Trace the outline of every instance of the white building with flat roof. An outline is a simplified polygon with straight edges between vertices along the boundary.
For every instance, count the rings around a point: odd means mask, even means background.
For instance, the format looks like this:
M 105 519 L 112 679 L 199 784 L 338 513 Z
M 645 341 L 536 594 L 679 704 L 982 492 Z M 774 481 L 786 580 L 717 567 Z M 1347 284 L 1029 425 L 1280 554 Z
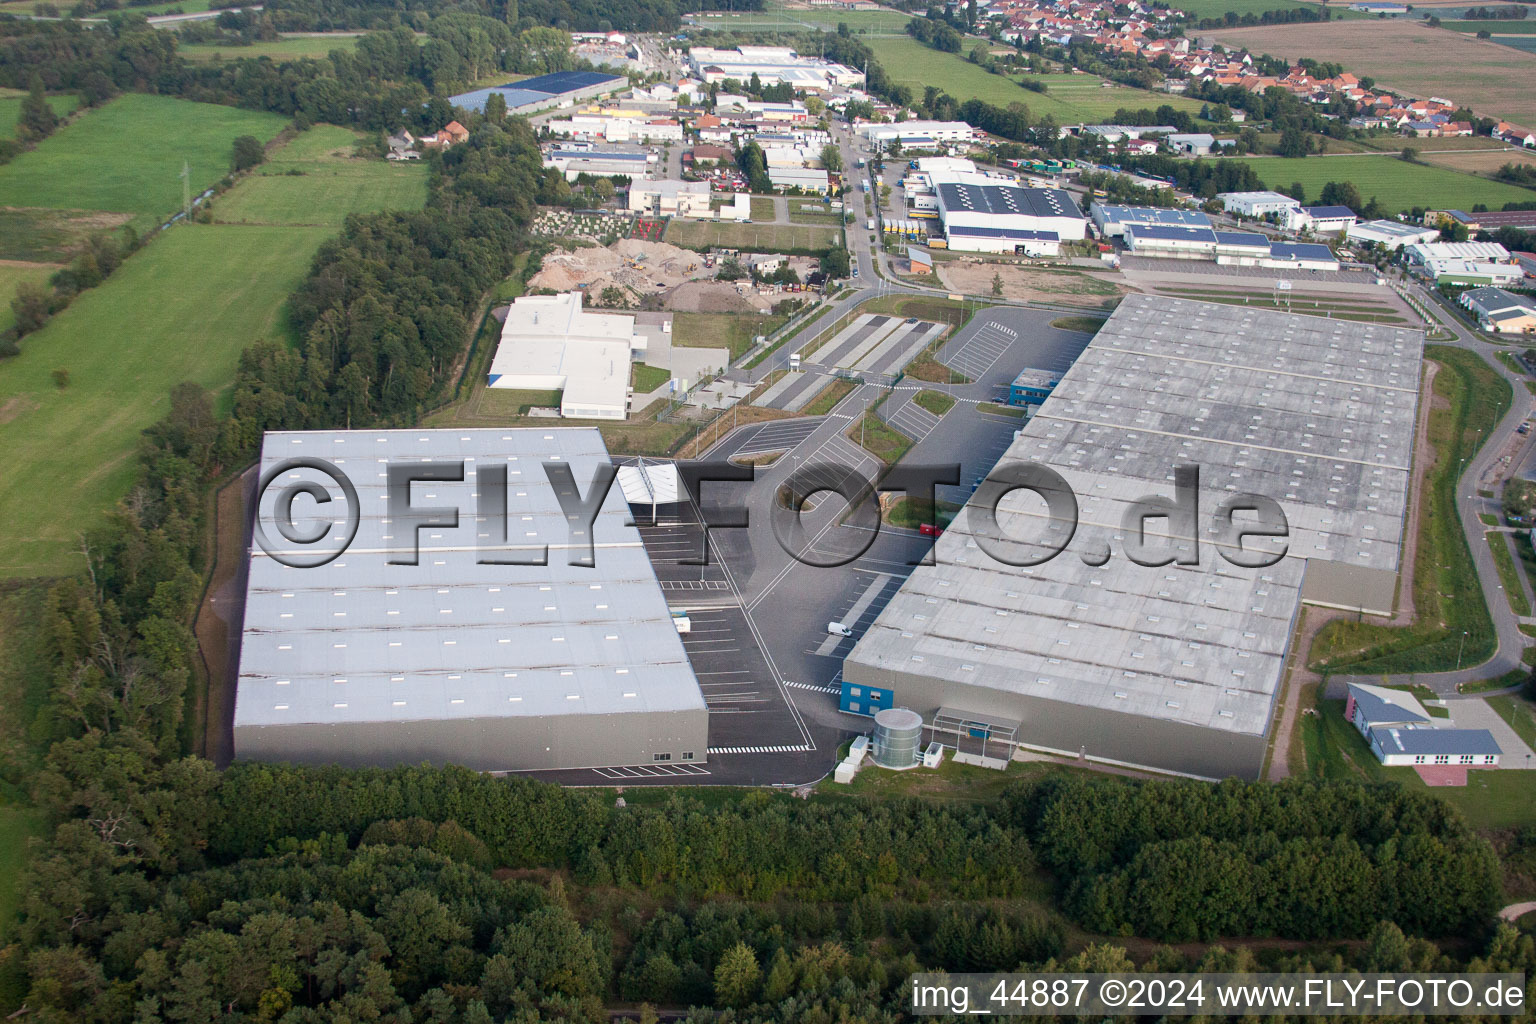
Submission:
M 632 354 L 645 351 L 645 336 L 635 330 L 634 316 L 590 313 L 583 309 L 581 291 L 553 295 L 525 296 L 513 301 L 503 325 L 501 339 L 489 371 L 488 387 L 561 392 L 560 416 L 587 419 L 623 419 L 627 416 Z
M 856 131 L 872 142 L 887 142 L 897 139 L 923 137 L 938 142 L 969 142 L 977 136 L 977 129 L 962 121 L 909 120 L 895 123 L 866 123 L 857 126 Z
M 1216 198 L 1221 201 L 1226 212 L 1252 217 L 1262 217 L 1274 214 L 1282 214 L 1287 210 L 1300 207 L 1301 203 L 1295 199 L 1277 192 L 1265 190 L 1258 191 L 1219 193 Z
M 1411 245 L 1434 241 L 1441 234 L 1437 228 L 1406 224 L 1395 220 L 1381 219 L 1356 223 L 1345 230 L 1346 238 L 1352 242 L 1368 242 L 1378 244 L 1390 249 L 1398 249 L 1405 245 Z
M 694 74 L 709 85 L 731 80 L 747 84 L 755 74 L 762 85 L 788 84 L 794 88 L 818 92 L 861 85 L 865 82 L 864 72 L 823 58 L 799 55 L 792 47 L 745 46 L 729 49 L 697 46 L 690 49 L 688 59 Z
M 709 181 L 693 182 L 669 179 L 633 181 L 628 191 L 627 209 L 647 216 L 693 218 L 711 218 L 711 190 Z

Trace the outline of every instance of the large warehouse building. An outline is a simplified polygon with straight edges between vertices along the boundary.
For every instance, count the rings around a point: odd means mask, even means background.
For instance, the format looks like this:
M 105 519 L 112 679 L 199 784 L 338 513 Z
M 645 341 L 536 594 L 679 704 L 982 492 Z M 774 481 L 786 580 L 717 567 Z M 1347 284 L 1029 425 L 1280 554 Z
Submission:
M 454 106 L 480 113 L 484 112 L 487 99 L 493 94 L 500 94 L 505 100 L 508 114 L 517 115 L 612 95 L 630 87 L 626 77 L 591 71 L 559 71 L 495 87 L 479 89 L 449 97 L 449 102 Z
M 1410 474 L 1423 335 L 1413 330 L 1144 295 L 1129 295 L 1013 441 L 993 476 L 1026 463 L 1041 463 L 1067 479 L 1079 507 L 1077 527 L 1064 551 L 1038 564 L 1015 567 L 993 558 L 976 499 L 936 542 L 935 565 L 918 567 L 847 657 L 843 672 L 844 700 L 911 708 L 953 744 L 1011 744 L 1202 777 L 1258 776 L 1295 619 L 1303 602 L 1376 614 L 1391 614 Z M 1290 526 L 1285 557 L 1263 568 L 1240 568 L 1223 556 L 1234 550 L 1219 528 L 1219 507 L 1242 492 L 1278 501 Z M 1175 496 L 1175 470 L 1184 464 L 1199 467 L 1198 512 L 1191 526 L 1155 517 L 1142 521 L 1151 557 L 1128 558 L 1127 512 L 1144 498 Z M 1046 539 L 1046 504 L 1025 490 L 1003 498 L 998 515 L 1002 536 L 1021 542 Z M 1197 537 L 1199 564 L 1144 565 L 1172 552 L 1188 553 Z M 1273 552 L 1274 538 L 1248 538 L 1244 549 Z
M 344 553 L 319 568 L 291 568 L 283 548 L 252 544 L 234 726 L 235 754 L 243 759 L 362 765 L 453 762 L 486 772 L 704 761 L 708 718 L 701 692 L 619 486 L 611 488 L 593 526 L 591 565 L 568 564 L 581 556 L 544 467 L 551 462 L 567 465 L 583 497 L 609 456 L 596 429 L 410 430 L 268 433 L 264 440 L 262 522 L 269 522 L 288 484 L 319 483 L 334 499 L 323 506 L 302 495 L 291 506 L 301 535 L 344 515 L 337 506 L 352 499 L 326 474 L 282 464 L 298 457 L 327 460 L 350 479 L 360 508 L 356 535 Z M 457 507 L 458 527 L 391 523 L 386 487 L 389 464 L 463 462 L 463 481 L 417 481 L 410 500 L 436 514 Z M 495 515 L 486 477 L 495 468 L 506 515 Z M 390 564 L 410 557 L 414 533 L 418 564 Z
M 982 184 L 934 178 L 939 216 L 949 240 L 949 248 L 955 250 L 1051 255 L 1057 254 L 1060 240 L 1080 240 L 1085 237 L 1087 223 L 1069 193 L 1061 189 L 1027 188 L 1004 184 Z

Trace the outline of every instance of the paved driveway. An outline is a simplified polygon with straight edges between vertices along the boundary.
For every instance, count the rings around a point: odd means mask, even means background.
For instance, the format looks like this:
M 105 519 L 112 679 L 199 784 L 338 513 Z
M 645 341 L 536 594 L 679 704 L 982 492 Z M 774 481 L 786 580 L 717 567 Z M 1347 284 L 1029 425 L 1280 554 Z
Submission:
M 1494 737 L 1502 752 L 1500 768 L 1523 769 L 1536 768 L 1533 758 L 1533 751 L 1485 699 L 1467 699 L 1446 702 L 1457 728 L 1487 729 Z

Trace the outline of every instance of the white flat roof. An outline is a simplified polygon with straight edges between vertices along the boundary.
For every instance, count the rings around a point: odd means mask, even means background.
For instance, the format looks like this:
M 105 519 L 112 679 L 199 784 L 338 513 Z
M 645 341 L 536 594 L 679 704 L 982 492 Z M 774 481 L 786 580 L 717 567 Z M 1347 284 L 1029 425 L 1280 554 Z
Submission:
M 627 404 L 632 341 L 635 337 L 634 316 L 585 312 L 580 291 L 547 296 L 527 296 L 516 299 L 509 309 L 489 372 L 491 386 L 563 390 L 562 405 L 591 409 L 623 410 Z
M 605 445 L 595 428 L 274 432 L 263 438 L 262 472 L 291 457 L 325 458 L 352 480 L 360 505 L 359 528 L 347 551 L 322 568 L 290 568 L 252 545 L 235 717 L 236 726 L 404 721 L 703 709 L 702 695 L 619 486 L 611 488 L 593 526 L 593 566 L 572 566 L 569 528 L 544 470 L 545 461 L 569 464 L 580 493 L 587 495 L 597 466 L 610 463 Z M 414 504 L 459 508 L 459 526 L 418 530 L 419 565 L 390 565 L 410 550 L 402 525 L 389 522 L 386 489 L 387 463 L 464 460 L 464 481 L 413 484 Z M 492 464 L 507 471 L 507 539 L 493 553 L 526 558 L 548 544 L 547 565 L 480 565 L 500 525 L 477 519 L 479 471 Z M 322 520 L 308 496 L 294 501 L 295 524 L 301 532 L 330 521 L 347 500 L 335 482 L 310 469 L 295 469 L 299 479 L 321 483 L 333 497 Z M 269 516 L 281 487 L 265 491 L 262 513 Z

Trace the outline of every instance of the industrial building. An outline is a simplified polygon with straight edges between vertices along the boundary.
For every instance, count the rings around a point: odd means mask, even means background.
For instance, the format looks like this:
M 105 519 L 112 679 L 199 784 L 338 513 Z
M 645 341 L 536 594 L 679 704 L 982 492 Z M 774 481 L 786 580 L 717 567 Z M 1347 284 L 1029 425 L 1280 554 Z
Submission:
M 933 565 L 918 566 L 847 657 L 841 678 L 851 700 L 877 689 L 882 707 L 910 707 L 942 741 L 957 721 L 995 749 L 1015 745 L 1208 778 L 1259 775 L 1292 629 L 1302 602 L 1391 615 L 1410 477 L 1423 334 L 1415 330 L 1147 295 L 1128 295 L 1015 438 L 990 478 L 1042 464 L 1062 477 L 1075 495 L 1076 516 L 1051 517 L 1041 499 L 988 482 L 936 542 Z M 1236 541 L 1222 529 L 1221 505 L 1241 493 L 1278 502 L 1289 534 Z M 1199 467 L 1198 501 L 1172 506 L 1180 466 Z M 1141 517 L 1136 510 L 1155 498 L 1170 503 Z M 998 503 L 996 528 L 978 509 Z
M 1382 219 L 1357 223 L 1346 229 L 1346 238 L 1352 242 L 1367 242 L 1377 244 L 1393 250 L 1409 245 L 1431 242 L 1438 238 L 1440 233 L 1438 229 L 1406 224 L 1397 220 Z
M 707 708 L 620 487 L 609 490 L 588 536 L 574 536 L 545 466 L 566 465 L 583 497 L 610 459 L 597 429 L 530 428 L 269 432 L 263 440 L 262 477 L 318 486 L 334 499 L 323 506 L 302 495 L 292 503 L 294 526 L 302 536 L 345 515 L 341 502 L 358 502 L 356 535 L 343 553 L 318 568 L 290 568 L 294 552 L 252 544 L 233 733 L 236 758 L 361 766 L 453 762 L 484 772 L 704 761 L 707 748 Z M 437 462 L 463 480 L 418 480 L 411 489 L 412 503 L 442 518 L 457 508 L 457 526 L 416 526 L 391 521 L 386 467 Z M 329 475 L 285 463 L 299 457 L 323 459 L 349 478 L 355 494 L 345 494 Z M 269 518 L 287 490 L 273 482 L 257 515 Z M 487 497 L 489 486 L 503 488 L 498 501 Z
M 628 78 L 592 71 L 559 71 L 501 86 L 479 89 L 449 97 L 449 102 L 454 106 L 480 113 L 484 112 L 486 101 L 491 94 L 500 94 L 505 100 L 508 114 L 515 115 L 529 113 L 551 107 L 568 105 L 580 101 L 613 95 L 630 87 Z
M 1131 223 L 1123 225 L 1122 236 L 1130 253 L 1148 257 L 1211 260 L 1224 265 L 1306 270 L 1337 270 L 1341 266 L 1327 245 L 1314 243 L 1276 243 L 1260 233 L 1224 231 L 1206 227 L 1154 224 L 1143 225 Z
M 596 149 L 588 143 L 552 148 L 543 158 L 542 166 L 560 171 L 568 181 L 574 182 L 582 174 L 601 177 L 622 176 L 635 180 L 649 177 L 652 165 L 659 162 L 658 156 L 645 150 L 617 148 Z
M 1475 316 L 1481 328 L 1496 333 L 1536 333 L 1536 301 L 1527 296 L 1516 295 L 1497 287 L 1479 287 L 1467 290 L 1458 297 L 1458 302 Z
M 1410 245 L 1404 248 L 1405 259 L 1410 268 L 1440 284 L 1483 286 L 1497 286 L 1517 284 L 1524 279 L 1524 270 L 1503 245 L 1481 242 L 1436 242 Z
M 543 126 L 553 135 L 581 140 L 601 140 L 612 143 L 662 143 L 681 142 L 685 139 L 682 125 L 674 118 L 657 116 L 645 110 L 620 108 L 582 110 L 567 118 L 551 119 Z
M 743 46 L 729 50 L 695 45 L 689 50 L 688 59 L 695 76 L 709 85 L 731 80 L 747 84 L 755 75 L 763 86 L 789 84 L 793 89 L 820 92 L 863 85 L 865 77 L 863 72 L 836 62 L 817 57 L 804 56 L 787 47 Z
M 1357 223 L 1356 214 L 1348 207 L 1335 205 L 1325 206 L 1297 206 L 1286 209 L 1281 215 L 1281 226 L 1290 231 L 1310 231 L 1316 234 L 1344 234 Z
M 488 387 L 561 392 L 560 416 L 587 419 L 624 419 L 628 413 L 632 355 L 647 350 L 647 336 L 637 331 L 634 315 L 589 313 L 583 309 L 583 293 L 578 291 L 553 295 L 523 296 L 512 301 L 488 375 Z
M 1283 215 L 1285 211 L 1302 205 L 1298 200 L 1277 192 L 1265 190 L 1259 191 L 1220 193 L 1215 197 L 1221 201 L 1226 212 L 1251 217 L 1263 217 L 1271 215 Z
M 978 132 L 967 122 L 953 121 L 907 120 L 902 122 L 888 123 L 869 122 L 857 125 L 855 131 L 872 143 L 888 143 L 899 140 L 904 147 L 930 148 L 932 143 L 968 143 L 977 138 Z M 922 142 L 928 142 L 930 146 L 922 146 Z
M 1090 207 L 1090 217 L 1101 236 L 1107 238 L 1123 236 L 1126 225 L 1211 228 L 1212 222 L 1205 213 L 1195 210 L 1104 204 L 1094 201 Z
M 627 206 L 629 210 L 646 216 L 712 219 L 715 215 L 711 208 L 711 187 L 709 181 L 689 181 L 662 179 L 633 181 L 628 191 Z M 736 193 L 730 205 L 721 207 L 721 219 L 744 220 L 750 217 L 750 197 L 744 193 Z M 745 211 L 738 217 L 738 208 Z
M 1002 252 L 1049 255 L 1059 251 L 1059 240 L 1082 240 L 1086 235 L 1086 221 L 1069 193 L 1060 189 L 1026 188 L 1000 183 L 978 184 L 935 178 L 938 213 L 951 249 L 965 251 Z
M 767 168 L 769 179 L 775 190 L 791 190 L 795 189 L 816 194 L 827 194 L 831 188 L 829 174 L 824 170 L 790 166 L 772 166 Z
M 1431 212 L 1425 214 L 1425 222 L 1434 224 L 1442 216 L 1467 226 L 1470 232 L 1485 231 L 1494 232 L 1505 226 L 1516 227 L 1527 231 L 1536 230 L 1536 209 L 1520 210 L 1487 211 L 1471 213 L 1459 210 L 1448 210 L 1441 213 Z

